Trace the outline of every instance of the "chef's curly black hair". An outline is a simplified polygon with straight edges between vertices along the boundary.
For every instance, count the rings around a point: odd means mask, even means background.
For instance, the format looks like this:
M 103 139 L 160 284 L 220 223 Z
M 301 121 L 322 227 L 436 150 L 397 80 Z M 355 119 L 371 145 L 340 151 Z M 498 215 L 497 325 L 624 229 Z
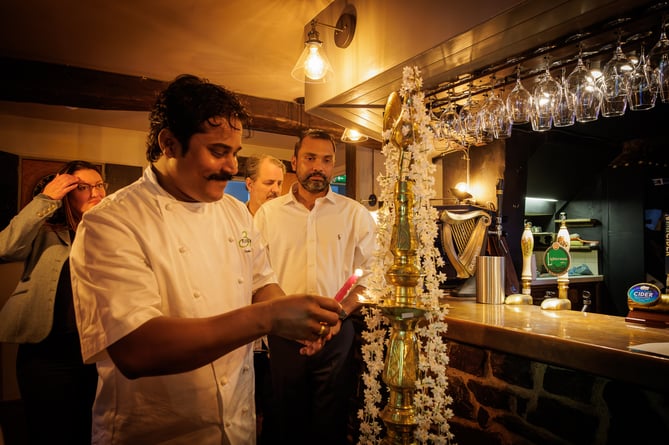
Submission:
M 158 136 L 161 130 L 169 129 L 182 146 L 183 154 L 188 150 L 190 138 L 196 133 L 204 131 L 204 123 L 214 126 L 221 125 L 214 122 L 214 118 L 224 118 L 232 128 L 236 128 L 233 124 L 233 119 L 238 120 L 246 127 L 250 122 L 250 116 L 237 95 L 221 86 L 213 84 L 204 79 L 188 74 L 179 76 L 160 93 L 150 116 L 150 132 L 148 137 L 146 157 L 149 162 L 156 162 L 163 154 L 158 141 Z

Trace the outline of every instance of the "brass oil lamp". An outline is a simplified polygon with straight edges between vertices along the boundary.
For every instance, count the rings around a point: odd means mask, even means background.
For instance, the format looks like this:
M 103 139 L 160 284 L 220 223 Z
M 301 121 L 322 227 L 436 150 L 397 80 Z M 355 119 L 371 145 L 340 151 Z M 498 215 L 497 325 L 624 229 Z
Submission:
M 410 161 L 405 158 L 408 146 L 417 135 L 415 125 L 409 116 L 403 116 L 401 110 L 401 102 L 397 93 L 390 93 L 384 115 L 384 130 L 392 130 L 390 141 L 400 152 L 398 165 L 399 177 L 394 190 L 395 217 L 391 237 L 390 250 L 394 259 L 392 264 L 386 271 L 386 280 L 393 286 L 393 292 L 378 307 L 391 324 L 390 341 L 384 365 L 382 377 L 389 389 L 389 400 L 380 414 L 388 432 L 383 444 L 415 444 L 414 433 L 416 428 L 414 395 L 418 376 L 419 351 L 416 327 L 424 318 L 425 310 L 417 305 L 416 292 L 421 273 L 417 255 L 417 240 L 413 218 L 413 207 L 414 203 L 413 182 L 403 175 L 404 165 Z

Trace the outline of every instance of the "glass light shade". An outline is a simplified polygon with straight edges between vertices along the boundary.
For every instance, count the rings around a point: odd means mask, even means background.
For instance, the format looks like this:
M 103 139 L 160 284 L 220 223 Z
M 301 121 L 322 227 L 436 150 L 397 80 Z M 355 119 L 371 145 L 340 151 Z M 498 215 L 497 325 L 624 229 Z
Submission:
M 368 137 L 364 135 L 355 129 L 346 128 L 341 136 L 341 140 L 346 143 L 357 143 L 367 141 Z
M 324 83 L 328 81 L 334 73 L 331 65 L 322 46 L 322 42 L 318 40 L 310 40 L 305 43 L 305 47 L 291 72 L 291 76 L 297 80 L 307 83 Z

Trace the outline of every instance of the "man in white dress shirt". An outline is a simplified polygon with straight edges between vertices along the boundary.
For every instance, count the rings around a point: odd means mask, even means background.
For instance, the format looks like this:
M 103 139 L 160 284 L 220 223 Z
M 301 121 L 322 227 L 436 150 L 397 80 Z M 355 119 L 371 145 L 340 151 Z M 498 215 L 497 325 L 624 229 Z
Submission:
M 369 270 L 375 246 L 375 223 L 369 211 L 357 201 L 333 192 L 329 184 L 333 174 L 335 159 L 335 142 L 329 134 L 319 130 L 309 130 L 297 141 L 291 164 L 296 173 L 297 181 L 288 193 L 263 204 L 254 217 L 254 223 L 267 243 L 271 264 L 278 276 L 281 287 L 288 292 L 307 292 L 334 297 L 338 290 L 357 268 Z M 270 439 L 272 444 L 298 444 L 341 445 L 347 443 L 348 404 L 357 382 L 352 359 L 355 332 L 352 320 L 346 316 L 359 308 L 358 294 L 364 290 L 362 278 L 342 302 L 344 308 L 341 324 L 334 328 L 337 333 L 320 351 L 312 356 L 300 355 L 301 344 L 271 335 L 269 339 L 273 405 Z
M 269 334 L 313 342 L 329 334 L 331 326 L 337 325 L 340 306 L 329 298 L 312 295 L 284 295 L 269 264 L 265 248 L 252 224 L 251 216 L 243 203 L 223 193 L 227 183 L 237 171 L 237 159 L 248 114 L 232 92 L 194 76 L 180 75 L 159 96 L 150 117 L 151 127 L 147 150 L 148 166 L 138 181 L 112 195 L 85 216 L 72 249 L 71 264 L 75 310 L 84 361 L 95 362 L 100 376 L 93 414 L 93 444 L 247 445 L 255 443 L 252 343 L 256 338 Z

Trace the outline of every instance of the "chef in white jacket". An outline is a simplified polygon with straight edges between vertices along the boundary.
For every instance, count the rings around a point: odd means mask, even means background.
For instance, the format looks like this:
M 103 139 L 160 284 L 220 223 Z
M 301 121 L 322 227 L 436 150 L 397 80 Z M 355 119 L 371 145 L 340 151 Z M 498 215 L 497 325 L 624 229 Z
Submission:
M 341 306 L 330 298 L 312 295 L 284 295 L 269 264 L 262 241 L 253 228 L 251 216 L 242 203 L 224 193 L 225 185 L 237 171 L 237 157 L 248 115 L 234 94 L 223 88 L 191 75 L 178 76 L 159 96 L 150 118 L 151 124 L 147 153 L 150 164 L 141 179 L 116 193 L 86 214 L 72 249 L 71 266 L 75 309 L 84 361 L 97 363 L 100 380 L 93 412 L 93 444 L 255 444 L 255 422 L 252 341 L 269 333 L 305 342 L 304 353 L 312 353 L 320 347 L 337 321 Z

